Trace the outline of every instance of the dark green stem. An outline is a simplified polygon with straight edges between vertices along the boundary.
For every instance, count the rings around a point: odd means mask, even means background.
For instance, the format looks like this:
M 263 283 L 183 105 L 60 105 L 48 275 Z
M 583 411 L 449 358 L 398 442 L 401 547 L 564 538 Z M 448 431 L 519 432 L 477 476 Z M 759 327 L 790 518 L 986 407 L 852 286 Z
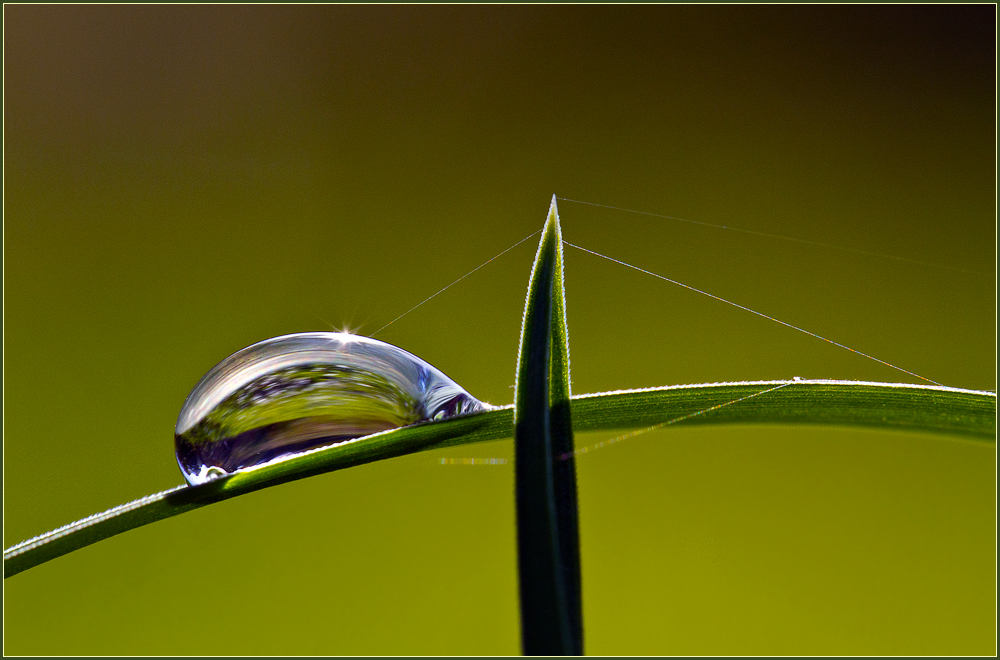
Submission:
M 525 312 L 515 394 L 515 454 L 518 560 L 523 652 L 527 655 L 580 655 L 583 651 L 577 500 L 570 405 L 568 346 L 564 306 L 560 232 L 554 198 L 531 276 Z

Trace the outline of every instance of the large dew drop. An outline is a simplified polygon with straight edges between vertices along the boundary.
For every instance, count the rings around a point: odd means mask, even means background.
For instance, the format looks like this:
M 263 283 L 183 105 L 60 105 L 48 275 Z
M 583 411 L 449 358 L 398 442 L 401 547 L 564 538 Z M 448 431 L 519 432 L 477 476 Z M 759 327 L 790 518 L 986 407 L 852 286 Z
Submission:
M 194 485 L 243 468 L 259 465 L 289 455 L 397 427 L 489 409 L 436 368 L 412 354 L 384 342 L 344 333 L 316 332 L 282 336 L 257 343 L 238 352 L 219 363 L 200 380 L 184 402 L 175 430 L 176 457 L 187 481 Z

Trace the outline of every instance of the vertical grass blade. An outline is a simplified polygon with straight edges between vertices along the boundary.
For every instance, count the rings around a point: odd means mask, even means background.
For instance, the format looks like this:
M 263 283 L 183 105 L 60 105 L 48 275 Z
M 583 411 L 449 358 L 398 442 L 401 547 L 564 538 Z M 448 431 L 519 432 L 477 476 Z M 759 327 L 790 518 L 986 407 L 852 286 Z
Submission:
M 562 239 L 554 195 L 530 277 L 523 322 L 515 390 L 515 456 L 518 558 L 523 653 L 527 655 L 580 655 L 583 651 L 577 500 L 570 405 L 569 352 L 564 297 Z

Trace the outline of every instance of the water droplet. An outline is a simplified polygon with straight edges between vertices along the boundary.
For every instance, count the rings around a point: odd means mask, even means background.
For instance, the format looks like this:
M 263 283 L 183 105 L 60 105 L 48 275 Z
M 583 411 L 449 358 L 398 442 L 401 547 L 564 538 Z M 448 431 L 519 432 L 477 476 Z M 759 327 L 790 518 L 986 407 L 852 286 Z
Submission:
M 177 461 L 189 484 L 199 484 L 243 468 L 260 465 L 285 456 L 401 426 L 490 409 L 433 366 L 402 349 L 374 339 L 344 333 L 316 332 L 282 336 L 254 344 L 221 361 L 198 382 L 184 403 L 174 432 Z

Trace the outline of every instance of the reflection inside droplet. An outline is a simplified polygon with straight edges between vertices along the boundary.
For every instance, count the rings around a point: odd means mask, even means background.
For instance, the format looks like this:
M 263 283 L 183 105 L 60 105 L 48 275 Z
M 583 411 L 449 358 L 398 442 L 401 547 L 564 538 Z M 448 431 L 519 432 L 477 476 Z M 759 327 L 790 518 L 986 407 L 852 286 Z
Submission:
M 295 453 L 418 422 L 440 419 L 489 409 L 435 367 L 400 348 L 373 339 L 342 333 L 319 332 L 288 335 L 260 342 L 231 355 L 209 371 L 193 389 L 182 407 L 175 430 L 176 457 L 188 483 L 201 484 L 239 469 L 260 465 Z

